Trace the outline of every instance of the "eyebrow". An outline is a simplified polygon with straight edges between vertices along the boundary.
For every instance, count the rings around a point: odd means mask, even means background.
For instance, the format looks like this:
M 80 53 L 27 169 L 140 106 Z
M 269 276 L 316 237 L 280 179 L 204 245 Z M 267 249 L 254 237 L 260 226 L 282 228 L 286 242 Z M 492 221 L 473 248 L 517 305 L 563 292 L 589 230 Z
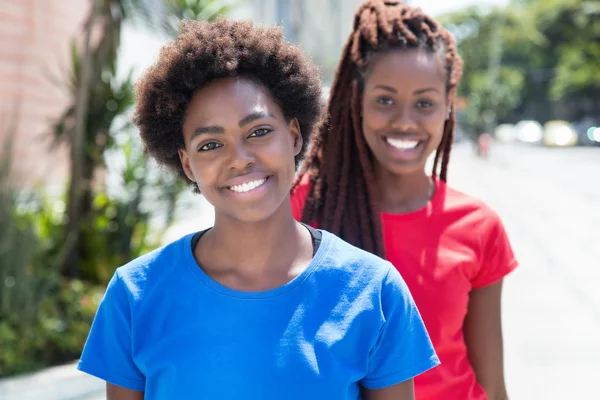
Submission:
M 439 92 L 439 90 L 435 88 L 431 87 L 430 88 L 426 88 L 420 89 L 414 92 L 414 94 L 421 94 L 432 91 L 437 92 Z
M 427 88 L 425 88 L 417 90 L 413 93 L 418 95 L 421 94 L 431 91 L 439 92 L 439 90 L 435 88 L 431 87 Z M 393 93 L 397 93 L 397 90 L 392 87 L 384 85 L 377 85 L 374 87 L 380 89 Z
M 241 127 L 254 121 L 262 118 L 269 117 L 270 117 L 274 119 L 276 118 L 271 114 L 267 112 L 263 111 L 256 111 L 240 120 L 238 124 L 240 128 Z
M 272 114 L 262 111 L 256 111 L 241 119 L 238 124 L 241 128 L 242 127 L 256 120 L 267 117 L 275 118 Z M 190 140 L 202 134 L 217 133 L 221 134 L 225 131 L 223 127 L 219 126 L 207 126 L 198 128 L 193 132 Z

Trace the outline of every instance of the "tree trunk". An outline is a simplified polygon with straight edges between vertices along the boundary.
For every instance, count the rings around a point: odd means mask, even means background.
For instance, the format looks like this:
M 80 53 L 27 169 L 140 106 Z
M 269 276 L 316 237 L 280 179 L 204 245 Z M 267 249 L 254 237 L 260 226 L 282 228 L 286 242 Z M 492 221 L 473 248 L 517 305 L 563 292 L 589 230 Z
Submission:
M 65 259 L 63 269 L 67 276 L 75 277 L 78 275 L 80 230 L 83 195 L 85 191 L 84 185 L 89 184 L 84 179 L 83 174 L 86 130 L 89 105 L 90 84 L 93 71 L 93 53 L 91 47 L 91 36 L 100 12 L 101 5 L 99 0 L 92 0 L 90 15 L 85 27 L 84 45 L 80 65 L 80 72 L 78 81 L 77 98 L 75 113 L 75 127 L 70 145 L 71 177 L 68 196 L 68 207 L 67 211 L 68 219 L 65 246 Z

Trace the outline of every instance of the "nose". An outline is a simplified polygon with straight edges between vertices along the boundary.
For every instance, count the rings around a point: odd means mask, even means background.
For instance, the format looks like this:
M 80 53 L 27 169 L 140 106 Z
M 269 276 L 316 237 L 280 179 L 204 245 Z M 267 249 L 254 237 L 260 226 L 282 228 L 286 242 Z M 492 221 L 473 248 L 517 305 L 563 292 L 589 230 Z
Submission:
M 255 157 L 254 153 L 247 142 L 242 140 L 230 146 L 231 150 L 229 166 L 230 169 L 235 170 L 242 172 L 246 170 L 255 163 Z
M 393 117 L 392 128 L 399 131 L 410 131 L 416 128 L 417 122 L 412 109 L 408 106 L 404 106 L 399 108 Z

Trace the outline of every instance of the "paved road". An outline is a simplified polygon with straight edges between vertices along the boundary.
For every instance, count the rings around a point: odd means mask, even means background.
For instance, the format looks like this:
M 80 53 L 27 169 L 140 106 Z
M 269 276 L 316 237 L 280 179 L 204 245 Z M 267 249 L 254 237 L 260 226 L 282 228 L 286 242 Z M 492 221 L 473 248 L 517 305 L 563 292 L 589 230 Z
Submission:
M 600 179 L 600 148 L 551 149 L 513 145 L 497 147 L 489 160 L 480 160 L 471 156 L 472 151 L 465 146 L 457 147 L 453 155 L 450 173 L 450 184 L 486 200 L 503 218 L 521 265 L 506 281 L 504 303 L 504 315 L 507 382 L 512 399 L 541 399 L 546 400 L 595 398 L 597 391 L 595 381 L 600 375 L 600 289 Z
M 499 213 L 505 223 L 521 266 L 506 279 L 503 306 L 507 383 L 512 400 L 553 400 L 598 398 L 595 381 L 600 375 L 600 260 L 600 148 L 550 149 L 525 146 L 496 146 L 489 160 L 482 160 L 473 156 L 473 152 L 467 145 L 457 145 L 452 155 L 449 178 L 451 185 L 483 199 Z M 205 203 L 199 207 L 207 212 L 203 217 L 184 216 L 184 223 L 171 232 L 171 239 L 192 231 L 199 225 L 208 226 L 213 216 Z M 82 400 L 102 400 L 103 395 L 95 395 Z

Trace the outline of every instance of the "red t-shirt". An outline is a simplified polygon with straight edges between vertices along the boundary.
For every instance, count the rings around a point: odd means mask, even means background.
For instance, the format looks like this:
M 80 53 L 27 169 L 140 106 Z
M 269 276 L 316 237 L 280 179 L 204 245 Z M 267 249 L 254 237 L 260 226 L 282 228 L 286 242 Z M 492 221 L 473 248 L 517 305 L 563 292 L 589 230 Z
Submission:
M 514 269 L 517 263 L 504 228 L 497 214 L 481 201 L 451 188 L 442 181 L 437 181 L 436 193 L 427 206 L 417 211 L 405 214 L 393 214 L 381 213 L 386 254 L 387 259 L 397 268 L 406 282 L 419 309 L 440 361 L 441 365 L 415 378 L 416 400 L 487 400 L 487 395 L 476 381 L 474 372 L 468 360 L 462 327 L 466 315 L 470 291 L 497 282 Z M 292 205 L 294 217 L 299 220 L 311 185 L 308 179 L 303 179 L 292 195 Z

